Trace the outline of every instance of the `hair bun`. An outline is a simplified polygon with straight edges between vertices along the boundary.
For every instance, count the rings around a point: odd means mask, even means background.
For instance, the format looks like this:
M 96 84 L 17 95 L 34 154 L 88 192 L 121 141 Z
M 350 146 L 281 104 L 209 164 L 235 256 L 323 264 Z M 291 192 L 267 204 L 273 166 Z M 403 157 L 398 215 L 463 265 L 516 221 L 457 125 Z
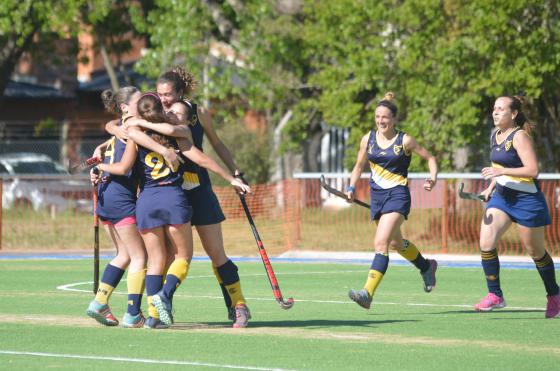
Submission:
M 386 92 L 381 100 L 384 101 L 394 102 L 395 98 L 395 94 L 393 92 L 389 91 L 390 92 Z

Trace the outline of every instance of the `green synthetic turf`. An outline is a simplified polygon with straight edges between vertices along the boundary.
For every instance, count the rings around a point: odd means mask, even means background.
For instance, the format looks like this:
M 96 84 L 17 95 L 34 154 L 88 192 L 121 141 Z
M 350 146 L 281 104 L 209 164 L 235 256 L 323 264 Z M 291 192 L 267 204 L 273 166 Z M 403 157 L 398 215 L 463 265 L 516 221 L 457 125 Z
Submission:
M 139 370 L 194 367 L 205 369 L 225 368 L 229 366 L 315 370 L 370 370 L 448 370 L 453 369 L 554 370 L 560 363 L 560 319 L 544 320 L 545 294 L 536 270 L 503 269 L 501 278 L 509 307 L 492 313 L 474 313 L 469 306 L 486 294 L 482 269 L 439 267 L 437 288 L 430 294 L 423 293 L 420 275 L 413 267 L 394 265 L 390 267 L 368 312 L 347 299 L 348 288 L 361 288 L 369 265 L 274 263 L 279 282 L 285 296 L 293 296 L 297 302 L 291 310 L 284 311 L 274 302 L 262 263 L 239 263 L 243 289 L 253 316 L 248 329 L 231 329 L 209 262 L 194 261 L 187 280 L 178 290 L 175 300 L 175 327 L 165 330 L 107 328 L 100 326 L 84 314 L 91 297 L 91 283 L 70 287 L 84 292 L 62 291 L 56 286 L 91 281 L 91 262 L 83 260 L 44 261 L 34 260 L 2 260 L 0 264 L 0 369 L 124 369 Z M 122 282 L 110 301 L 114 313 L 120 320 L 126 307 L 126 283 Z M 133 359 L 189 362 L 191 365 L 178 365 L 133 363 Z M 54 357 L 1 354 L 5 351 L 48 353 Z M 125 358 L 126 360 L 62 358 L 61 355 Z

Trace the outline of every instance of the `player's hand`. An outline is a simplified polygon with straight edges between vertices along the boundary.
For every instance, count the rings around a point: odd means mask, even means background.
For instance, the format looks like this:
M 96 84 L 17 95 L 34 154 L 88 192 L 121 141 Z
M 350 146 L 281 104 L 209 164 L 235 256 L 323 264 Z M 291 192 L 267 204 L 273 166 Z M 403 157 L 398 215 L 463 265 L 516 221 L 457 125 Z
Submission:
M 346 194 L 347 198 L 346 201 L 349 203 L 353 203 L 355 196 L 355 187 L 353 186 L 348 186 L 346 190 Z
M 486 180 L 503 175 L 502 170 L 498 168 L 490 167 L 486 167 L 482 169 L 481 174 L 485 180 Z
M 133 117 L 131 117 L 124 122 L 123 125 L 124 128 L 127 129 L 130 127 L 140 127 L 143 125 L 141 125 L 145 120 L 139 118 Z
M 164 151 L 163 156 L 166 162 L 171 168 L 173 172 L 176 172 L 179 166 L 180 162 L 180 158 L 175 150 L 171 148 L 167 148 L 165 152 Z
M 428 178 L 427 180 L 426 178 L 423 186 L 426 191 L 430 191 L 435 187 L 437 180 L 431 179 Z
M 90 180 L 93 186 L 95 186 L 99 183 L 101 179 L 100 175 L 99 170 L 95 171 L 96 168 L 95 167 L 90 170 Z
M 480 193 L 481 196 L 483 196 L 485 201 L 488 201 L 491 197 L 493 191 L 493 187 L 489 187 Z
M 117 137 L 117 138 L 123 142 L 126 142 L 128 139 L 128 133 L 124 125 L 119 126 L 115 127 L 112 134 Z
M 97 146 L 94 151 L 91 157 L 94 158 L 94 157 L 102 159 L 103 157 L 103 152 L 101 148 L 101 146 Z
M 235 189 L 238 193 L 244 194 L 247 193 L 251 193 L 251 189 L 247 184 L 243 183 L 243 181 L 238 178 L 234 178 L 230 183 Z
M 245 175 L 244 172 L 241 171 L 237 169 L 234 172 L 234 177 L 240 180 L 246 185 L 248 185 L 248 182 L 245 180 L 244 175 Z

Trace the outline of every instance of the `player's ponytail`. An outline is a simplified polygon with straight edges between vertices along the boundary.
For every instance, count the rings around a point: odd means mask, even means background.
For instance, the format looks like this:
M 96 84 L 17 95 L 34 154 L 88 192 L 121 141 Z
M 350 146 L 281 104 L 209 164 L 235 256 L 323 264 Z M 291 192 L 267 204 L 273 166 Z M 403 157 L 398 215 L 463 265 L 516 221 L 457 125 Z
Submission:
M 157 85 L 166 83 L 170 84 L 175 92 L 182 98 L 187 97 L 194 91 L 198 84 L 193 74 L 184 70 L 182 67 L 174 67 L 173 69 L 164 73 L 158 78 Z
M 526 99 L 526 97 L 522 95 L 518 95 L 514 96 L 509 96 L 510 102 L 511 100 L 510 107 L 511 112 L 516 111 L 518 112 L 514 119 L 515 124 L 520 127 L 526 132 L 531 135 L 535 128 L 535 124 L 528 119 L 526 115 L 523 111 L 522 106 Z
M 133 94 L 139 91 L 136 87 L 132 86 L 127 86 L 120 89 L 116 92 L 110 89 L 104 90 L 101 94 L 101 98 L 104 106 L 107 112 L 115 114 L 122 114 L 120 106 L 122 104 L 128 104 Z

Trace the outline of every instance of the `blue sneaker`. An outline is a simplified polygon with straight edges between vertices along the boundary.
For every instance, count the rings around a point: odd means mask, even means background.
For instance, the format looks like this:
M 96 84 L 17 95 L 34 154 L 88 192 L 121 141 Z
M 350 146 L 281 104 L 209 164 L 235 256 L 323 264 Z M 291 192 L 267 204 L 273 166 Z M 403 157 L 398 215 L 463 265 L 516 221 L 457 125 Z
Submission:
M 372 299 L 372 297 L 370 297 L 368 292 L 364 289 L 362 289 L 358 291 L 351 289 L 348 293 L 350 299 L 352 300 L 362 307 L 366 309 L 369 309 L 371 305 Z
M 157 318 L 152 317 L 148 317 L 145 321 L 143 327 L 147 329 L 166 329 L 170 326 L 165 324 Z
M 146 320 L 142 313 L 141 312 L 136 315 L 132 315 L 127 312 L 124 316 L 122 320 L 122 327 L 127 328 L 142 328 L 144 325 Z
M 106 326 L 117 326 L 119 323 L 112 313 L 108 305 L 99 303 L 94 299 L 89 305 L 86 311 L 86 314 L 97 321 L 97 322 Z
M 152 302 L 157 310 L 159 317 L 160 321 L 169 326 L 174 322 L 173 318 L 172 309 L 172 303 L 170 299 L 166 297 L 162 290 L 155 294 L 152 298 Z

